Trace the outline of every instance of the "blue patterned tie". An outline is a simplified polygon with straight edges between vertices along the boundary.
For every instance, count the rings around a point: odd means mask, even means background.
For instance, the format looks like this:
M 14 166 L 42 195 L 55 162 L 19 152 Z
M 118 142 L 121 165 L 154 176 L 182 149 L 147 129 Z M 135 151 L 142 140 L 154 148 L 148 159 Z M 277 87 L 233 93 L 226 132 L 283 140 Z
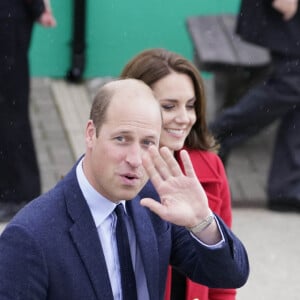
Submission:
M 123 204 L 116 205 L 115 211 L 117 216 L 116 235 L 119 257 L 122 288 L 123 300 L 137 300 L 137 294 L 135 276 L 132 263 L 129 243 L 127 230 L 125 220 L 126 216 L 125 214 Z

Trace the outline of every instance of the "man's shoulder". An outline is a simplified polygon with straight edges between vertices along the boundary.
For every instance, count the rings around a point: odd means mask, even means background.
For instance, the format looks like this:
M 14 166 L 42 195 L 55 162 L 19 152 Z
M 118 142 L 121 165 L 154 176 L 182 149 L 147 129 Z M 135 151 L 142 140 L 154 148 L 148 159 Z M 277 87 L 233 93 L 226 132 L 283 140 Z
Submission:
M 12 220 L 11 224 L 18 224 L 25 227 L 36 228 L 36 229 L 41 228 L 45 226 L 50 226 L 50 224 L 54 218 L 59 222 L 59 214 L 61 216 L 62 206 L 65 206 L 63 199 L 62 193 L 59 193 L 56 187 L 55 188 L 42 195 L 35 199 L 31 201 L 20 210 Z

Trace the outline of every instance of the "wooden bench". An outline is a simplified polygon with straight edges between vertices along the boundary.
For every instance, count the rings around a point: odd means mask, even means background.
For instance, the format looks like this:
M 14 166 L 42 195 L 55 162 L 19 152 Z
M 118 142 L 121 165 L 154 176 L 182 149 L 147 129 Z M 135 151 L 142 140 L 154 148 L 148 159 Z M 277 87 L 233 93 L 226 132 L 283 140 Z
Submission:
M 194 61 L 197 67 L 202 71 L 212 72 L 214 76 L 214 84 L 216 107 L 216 114 L 222 109 L 233 104 L 254 84 L 255 84 L 265 76 L 270 67 L 270 55 L 267 49 L 243 41 L 235 32 L 236 15 L 226 15 L 198 16 L 190 16 L 186 22 L 187 28 L 194 46 Z
M 88 92 L 86 89 L 84 84 L 75 84 L 67 82 L 64 80 L 51 80 L 51 89 L 55 103 L 62 121 L 63 126 L 68 138 L 69 143 L 72 151 L 75 162 L 85 151 L 84 136 L 85 132 L 84 132 L 87 121 L 89 117 L 90 110 L 91 104 L 91 100 Z

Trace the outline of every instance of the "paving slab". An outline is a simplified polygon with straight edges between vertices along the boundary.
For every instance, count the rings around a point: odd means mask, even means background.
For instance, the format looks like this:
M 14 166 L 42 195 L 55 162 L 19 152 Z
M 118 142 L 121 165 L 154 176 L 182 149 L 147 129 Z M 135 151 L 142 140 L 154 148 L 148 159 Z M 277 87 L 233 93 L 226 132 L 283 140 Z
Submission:
M 299 300 L 300 291 L 300 287 L 299 283 L 300 279 L 300 241 L 299 237 L 300 217 L 298 213 L 280 213 L 272 212 L 262 208 L 234 208 L 233 213 L 233 230 L 243 242 L 247 249 L 250 263 L 250 275 L 248 281 L 245 286 L 238 290 L 237 295 L 237 300 Z

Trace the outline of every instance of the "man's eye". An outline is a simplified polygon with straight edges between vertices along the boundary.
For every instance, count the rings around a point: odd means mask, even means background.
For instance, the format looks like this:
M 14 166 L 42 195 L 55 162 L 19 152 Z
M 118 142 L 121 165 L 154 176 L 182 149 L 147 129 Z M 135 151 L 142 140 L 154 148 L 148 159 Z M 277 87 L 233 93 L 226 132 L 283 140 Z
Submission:
M 124 140 L 126 139 L 122 136 L 118 136 L 114 138 L 116 139 L 114 140 L 116 140 L 120 142 L 126 141 Z
M 142 143 L 147 146 L 155 145 L 155 142 L 151 140 L 146 140 Z

